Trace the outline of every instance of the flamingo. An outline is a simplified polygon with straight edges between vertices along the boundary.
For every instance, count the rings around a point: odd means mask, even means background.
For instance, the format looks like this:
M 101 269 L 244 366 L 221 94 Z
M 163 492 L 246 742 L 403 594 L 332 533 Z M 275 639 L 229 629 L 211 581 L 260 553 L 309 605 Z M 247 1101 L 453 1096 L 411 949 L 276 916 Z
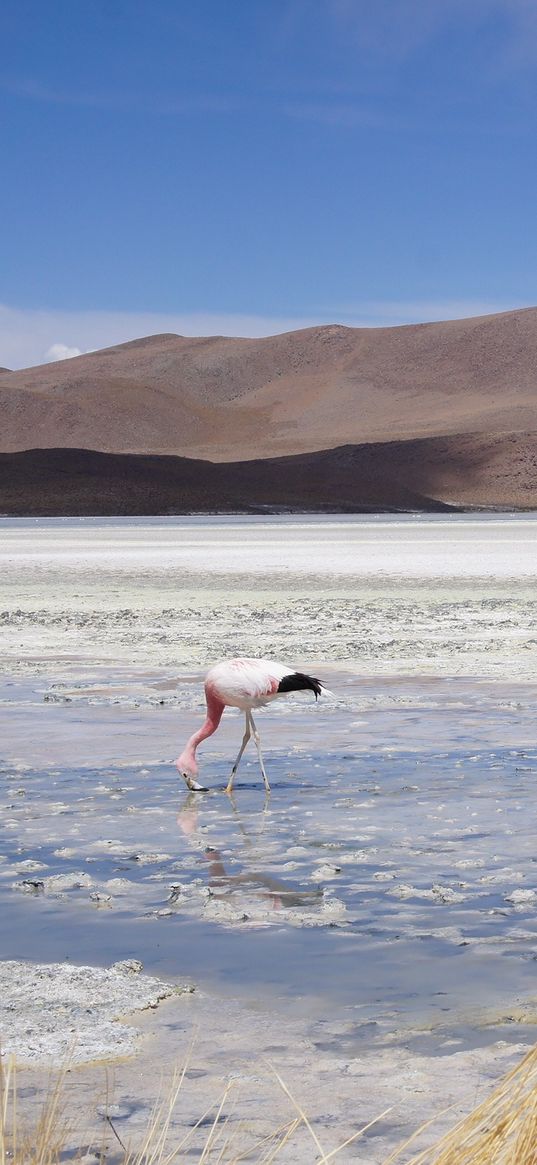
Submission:
M 252 716 L 252 709 L 263 706 L 279 696 L 295 690 L 313 690 L 316 700 L 321 693 L 330 694 L 328 689 L 316 678 L 273 660 L 249 658 L 235 658 L 220 662 L 211 668 L 205 678 L 205 690 L 207 713 L 205 721 L 201 728 L 190 737 L 176 764 L 189 789 L 193 791 L 208 791 L 195 780 L 198 774 L 196 750 L 200 743 L 217 731 L 225 706 L 236 707 L 245 711 L 245 729 L 243 739 L 225 791 L 231 795 L 234 780 L 240 761 L 252 735 L 256 745 L 260 767 L 266 791 L 271 791 L 262 757 L 259 734 Z

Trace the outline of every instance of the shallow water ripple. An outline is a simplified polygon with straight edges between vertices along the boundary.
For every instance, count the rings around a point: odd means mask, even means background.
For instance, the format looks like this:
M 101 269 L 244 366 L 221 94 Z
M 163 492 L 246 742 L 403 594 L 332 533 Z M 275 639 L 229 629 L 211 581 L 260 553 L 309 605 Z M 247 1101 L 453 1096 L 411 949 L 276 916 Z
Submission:
M 0 900 L 4 920 L 3 957 L 66 958 L 81 962 L 90 949 L 99 962 L 135 955 L 150 969 L 204 981 L 209 973 L 224 990 L 266 985 L 279 994 L 314 996 L 329 992 L 333 1001 L 359 1010 L 362 1020 L 380 1022 L 398 1012 L 462 1009 L 469 1002 L 482 1008 L 531 991 L 537 956 L 537 866 L 535 857 L 537 750 L 524 749 L 410 752 L 391 748 L 368 753 L 337 750 L 270 755 L 272 797 L 265 799 L 254 764 L 247 765 L 233 801 L 218 788 L 203 797 L 181 791 L 168 766 L 46 770 L 5 768 L 1 773 Z

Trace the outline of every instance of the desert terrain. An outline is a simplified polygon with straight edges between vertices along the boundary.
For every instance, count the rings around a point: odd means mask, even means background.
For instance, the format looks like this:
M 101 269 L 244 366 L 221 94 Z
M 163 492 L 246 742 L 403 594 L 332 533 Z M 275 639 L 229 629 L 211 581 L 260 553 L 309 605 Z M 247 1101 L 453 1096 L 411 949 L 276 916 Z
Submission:
M 531 509 L 537 505 L 537 308 L 471 319 L 387 328 L 316 327 L 266 338 L 153 336 L 64 361 L 1 375 L 0 387 L 0 512 L 16 514 L 131 514 L 281 510 L 434 510 L 442 506 Z

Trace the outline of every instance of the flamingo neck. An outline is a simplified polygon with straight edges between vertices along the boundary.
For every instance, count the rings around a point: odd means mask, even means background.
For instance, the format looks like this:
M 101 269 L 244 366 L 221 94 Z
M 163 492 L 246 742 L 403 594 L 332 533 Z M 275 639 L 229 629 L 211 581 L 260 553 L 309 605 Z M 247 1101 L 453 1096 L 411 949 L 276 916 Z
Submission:
M 194 733 L 188 741 L 177 763 L 179 767 L 185 768 L 189 771 L 197 772 L 196 751 L 199 744 L 214 733 L 218 728 L 224 709 L 224 704 L 211 693 L 207 693 L 207 714 L 205 722 L 198 731 Z

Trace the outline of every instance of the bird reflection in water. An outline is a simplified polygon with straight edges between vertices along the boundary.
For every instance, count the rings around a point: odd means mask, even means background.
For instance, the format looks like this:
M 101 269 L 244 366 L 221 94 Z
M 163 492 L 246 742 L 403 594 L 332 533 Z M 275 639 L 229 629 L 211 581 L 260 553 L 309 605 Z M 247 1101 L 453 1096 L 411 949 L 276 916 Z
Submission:
M 202 814 L 199 798 L 190 793 L 185 800 L 177 818 L 178 825 L 189 844 L 201 854 L 206 864 L 209 889 L 216 898 L 229 898 L 237 891 L 243 890 L 252 891 L 262 900 L 270 903 L 274 910 L 313 907 L 322 903 L 324 893 L 322 887 L 303 888 L 299 885 L 253 868 L 235 874 L 227 873 L 220 851 L 216 847 L 206 844 L 199 831 Z M 247 847 L 253 848 L 254 841 L 238 811 L 234 799 L 230 798 L 229 803 L 236 822 Z M 254 838 L 262 835 L 268 811 L 269 802 L 267 797 L 261 816 L 261 829 L 254 834 Z

